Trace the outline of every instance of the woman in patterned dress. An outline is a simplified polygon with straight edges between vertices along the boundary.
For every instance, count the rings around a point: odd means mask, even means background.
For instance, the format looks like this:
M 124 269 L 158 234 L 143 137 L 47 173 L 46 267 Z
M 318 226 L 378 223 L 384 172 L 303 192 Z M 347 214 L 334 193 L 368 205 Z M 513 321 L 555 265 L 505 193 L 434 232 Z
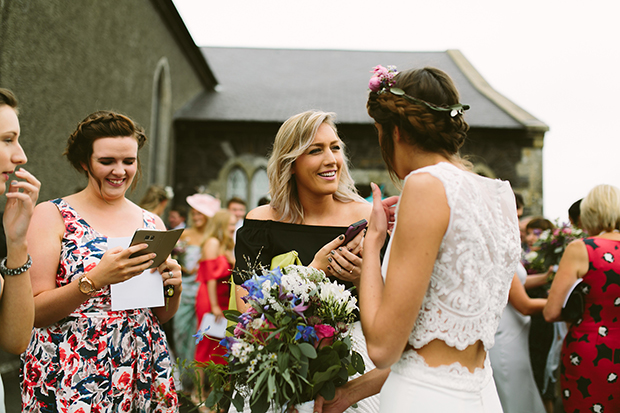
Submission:
M 620 314 L 620 189 L 609 185 L 600 185 L 593 188 L 581 204 L 581 225 L 591 237 L 574 241 L 568 245 L 563 255 L 549 293 L 548 301 L 543 313 L 547 321 L 557 321 L 561 319 L 561 311 L 566 298 L 573 285 L 580 280 L 578 287 L 584 294 L 585 310 L 581 319 L 571 325 L 563 344 L 561 355 L 562 364 L 560 378 L 563 405 L 566 412 L 620 412 Z
M 22 356 L 22 403 L 24 412 L 178 412 L 178 403 L 165 336 L 160 325 L 172 317 L 177 309 L 181 290 L 181 269 L 177 262 L 169 258 L 159 266 L 163 286 L 172 285 L 177 291 L 164 307 L 111 311 L 110 285 L 122 282 L 142 273 L 151 265 L 154 253 L 133 258 L 129 257 L 147 246 L 142 244 L 123 249 L 119 247 L 108 250 L 108 237 L 130 237 L 138 227 L 166 229 L 160 218 L 140 208 L 125 197 L 126 191 L 137 183 L 134 179 L 140 170 L 138 151 L 146 141 L 143 130 L 126 116 L 112 112 L 100 111 L 89 115 L 69 138 L 65 154 L 73 166 L 88 177 L 88 185 L 81 192 L 40 204 L 35 209 L 27 239 L 33 258 L 31 273 L 35 305 L 35 325 L 29 347 Z

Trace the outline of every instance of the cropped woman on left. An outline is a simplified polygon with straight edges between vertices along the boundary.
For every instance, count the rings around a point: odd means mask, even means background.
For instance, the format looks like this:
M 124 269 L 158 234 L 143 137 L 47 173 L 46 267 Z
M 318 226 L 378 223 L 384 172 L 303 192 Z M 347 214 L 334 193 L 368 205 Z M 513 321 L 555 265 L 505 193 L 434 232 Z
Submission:
M 31 260 L 28 254 L 26 235 L 39 192 L 40 183 L 34 176 L 22 168 L 16 169 L 27 162 L 27 158 L 20 144 L 20 128 L 18 114 L 17 99 L 11 91 L 0 87 L 0 173 L 0 195 L 6 195 L 6 205 L 2 215 L 7 255 L 0 264 L 0 348 L 14 354 L 21 354 L 28 344 L 34 320 L 34 306 L 29 271 Z M 0 412 L 5 413 L 4 396 L 4 388 L 0 377 Z M 11 174 L 22 181 L 12 180 Z
M 35 209 L 27 239 L 32 257 L 31 277 L 35 302 L 35 328 L 28 348 L 22 356 L 22 409 L 26 412 L 178 412 L 178 401 L 173 381 L 171 362 L 161 325 L 172 317 L 177 309 L 181 290 L 181 269 L 177 262 L 169 258 L 157 268 L 162 278 L 162 286 L 173 285 L 176 291 L 164 307 L 111 311 L 110 286 L 138 275 L 150 267 L 155 254 L 146 254 L 133 258 L 132 254 L 146 248 L 146 243 L 126 248 L 108 248 L 108 237 L 130 237 L 137 228 L 166 229 L 160 218 L 142 209 L 126 198 L 126 192 L 135 186 L 140 170 L 138 151 L 146 143 L 146 137 L 141 127 L 124 115 L 107 111 L 98 111 L 83 120 L 69 138 L 65 153 L 72 166 L 88 178 L 86 189 L 72 195 L 39 204 Z

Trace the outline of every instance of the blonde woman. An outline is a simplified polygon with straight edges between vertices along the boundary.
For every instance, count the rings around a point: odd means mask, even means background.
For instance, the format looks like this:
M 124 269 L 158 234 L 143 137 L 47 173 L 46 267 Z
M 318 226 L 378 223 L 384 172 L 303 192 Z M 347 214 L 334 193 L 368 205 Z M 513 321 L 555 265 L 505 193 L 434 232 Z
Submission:
M 618 366 L 620 352 L 620 189 L 609 185 L 599 185 L 592 189 L 581 203 L 580 221 L 583 229 L 592 236 L 571 242 L 566 249 L 549 292 L 548 300 L 543 313 L 548 322 L 561 320 L 561 312 L 567 296 L 576 282 L 581 281 L 577 288 L 584 293 L 584 312 L 581 319 L 571 325 L 564 341 L 561 353 L 562 366 L 560 380 L 564 410 L 568 412 L 578 411 L 613 412 L 620 411 L 620 384 Z
M 369 217 L 371 205 L 359 196 L 350 175 L 344 144 L 338 135 L 334 120 L 335 114 L 312 110 L 290 117 L 281 127 L 275 139 L 267 170 L 270 186 L 271 204 L 258 207 L 248 213 L 242 227 L 238 230 L 235 251 L 237 269 L 246 269 L 248 260 L 254 263 L 257 258 L 262 265 L 268 266 L 274 256 L 296 250 L 302 263 L 323 270 L 331 278 L 350 288 L 358 285 L 361 272 L 361 233 L 348 244 L 343 246 L 344 234 L 350 224 Z M 365 397 L 378 392 L 382 380 L 371 382 L 372 386 L 368 388 L 366 379 L 378 373 L 385 378 L 387 373 L 375 371 L 355 381 L 355 390 L 349 391 L 352 381 L 337 390 L 336 398 L 324 406 L 321 398 L 316 402 L 315 410 L 329 412 L 341 412 Z M 378 398 L 362 400 L 357 408 L 350 411 L 360 413 L 378 411 Z M 354 328 L 356 350 L 365 355 L 366 353 L 359 322 Z M 235 273 L 235 279 L 238 309 L 246 306 L 239 298 L 248 293 L 239 285 L 244 281 Z M 373 369 L 372 362 L 365 356 L 367 372 Z
M 220 210 L 213 217 L 208 224 L 205 234 L 205 241 L 202 248 L 202 257 L 198 271 L 197 279 L 200 284 L 196 300 L 196 312 L 199 325 L 205 314 L 210 313 L 214 315 L 217 320 L 223 317 L 223 311 L 228 309 L 230 294 L 230 285 L 229 281 L 232 269 L 235 261 L 233 252 L 234 244 L 233 238 L 237 219 L 227 210 Z M 197 344 L 195 357 L 196 361 L 202 363 L 211 361 L 222 365 L 225 361 L 221 356 L 225 354 L 225 349 L 214 340 L 204 339 Z
M 198 292 L 199 284 L 196 277 L 205 237 L 205 233 L 209 220 L 221 207 L 220 201 L 209 194 L 202 194 L 198 193 L 187 197 L 186 201 L 191 208 L 190 214 L 191 222 L 189 227 L 184 230 L 179 243 L 181 252 L 179 259 L 182 269 L 183 294 L 180 301 L 179 309 L 176 314 L 173 321 L 174 340 L 176 355 L 182 362 L 189 363 L 193 361 L 196 349 L 196 344 L 193 336 L 196 332 L 199 324 L 196 314 L 196 297 Z M 181 374 L 181 379 L 184 393 L 190 393 L 194 383 L 193 372 L 189 374 Z M 186 373 L 186 369 L 181 372 Z

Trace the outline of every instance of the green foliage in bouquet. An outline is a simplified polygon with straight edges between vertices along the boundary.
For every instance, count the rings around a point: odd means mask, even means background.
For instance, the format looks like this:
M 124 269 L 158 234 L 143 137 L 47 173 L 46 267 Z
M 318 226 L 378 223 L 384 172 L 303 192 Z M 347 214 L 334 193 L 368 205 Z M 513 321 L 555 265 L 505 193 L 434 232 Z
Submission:
M 207 364 L 202 368 L 213 389 L 205 403 L 209 407 L 219 406 L 228 398 L 238 411 L 242 411 L 244 403 L 247 399 L 253 413 L 264 413 L 272 406 L 278 411 L 287 406 L 291 406 L 315 399 L 320 393 L 326 400 L 334 399 L 336 387 L 346 384 L 348 376 L 365 371 L 362 357 L 352 349 L 350 330 L 357 307 L 355 297 L 341 285 L 326 278 L 323 272 L 309 267 L 292 265 L 284 268 L 255 274 L 242 285 L 249 292 L 245 299 L 250 308 L 243 314 L 235 310 L 224 311 L 226 318 L 238 323 L 228 329 L 231 334 L 220 342 L 228 351 L 226 357 L 228 365 Z

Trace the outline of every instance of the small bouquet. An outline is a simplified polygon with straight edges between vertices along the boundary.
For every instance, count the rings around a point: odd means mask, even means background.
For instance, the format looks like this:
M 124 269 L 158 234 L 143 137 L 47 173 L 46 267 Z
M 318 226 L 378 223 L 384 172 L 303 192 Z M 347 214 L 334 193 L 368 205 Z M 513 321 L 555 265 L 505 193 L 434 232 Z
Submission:
M 171 253 L 172 258 L 178 261 L 183 258 L 184 254 L 185 254 L 187 245 L 187 241 L 185 240 L 179 239 L 175 245 Z
M 211 363 L 204 366 L 205 375 L 214 387 L 205 403 L 209 407 L 219 406 L 223 398 L 229 398 L 238 411 L 243 411 L 244 401 L 248 400 L 252 413 L 263 413 L 273 406 L 277 411 L 313 400 L 319 394 L 328 400 L 334 398 L 336 388 L 346 383 L 349 376 L 364 371 L 364 359 L 356 352 L 351 350 L 350 327 L 357 309 L 356 298 L 341 285 L 328 279 L 322 271 L 303 266 L 291 265 L 270 271 L 262 270 L 244 282 L 243 287 L 249 293 L 244 299 L 250 308 L 243 314 L 235 310 L 224 311 L 226 318 L 238 323 L 228 328 L 233 335 L 225 338 L 220 342 L 228 351 L 226 357 L 228 364 L 224 366 Z M 236 394 L 233 398 L 232 389 Z
M 546 272 L 550 267 L 555 266 L 554 271 L 557 271 L 557 267 L 566 248 L 569 243 L 576 239 L 583 238 L 585 235 L 583 231 L 573 227 L 567 223 L 560 224 L 557 220 L 555 229 L 542 231 L 538 239 L 534 244 L 535 250 L 531 251 L 525 255 L 524 259 L 528 262 L 529 265 L 525 265 L 528 270 L 538 272 Z

